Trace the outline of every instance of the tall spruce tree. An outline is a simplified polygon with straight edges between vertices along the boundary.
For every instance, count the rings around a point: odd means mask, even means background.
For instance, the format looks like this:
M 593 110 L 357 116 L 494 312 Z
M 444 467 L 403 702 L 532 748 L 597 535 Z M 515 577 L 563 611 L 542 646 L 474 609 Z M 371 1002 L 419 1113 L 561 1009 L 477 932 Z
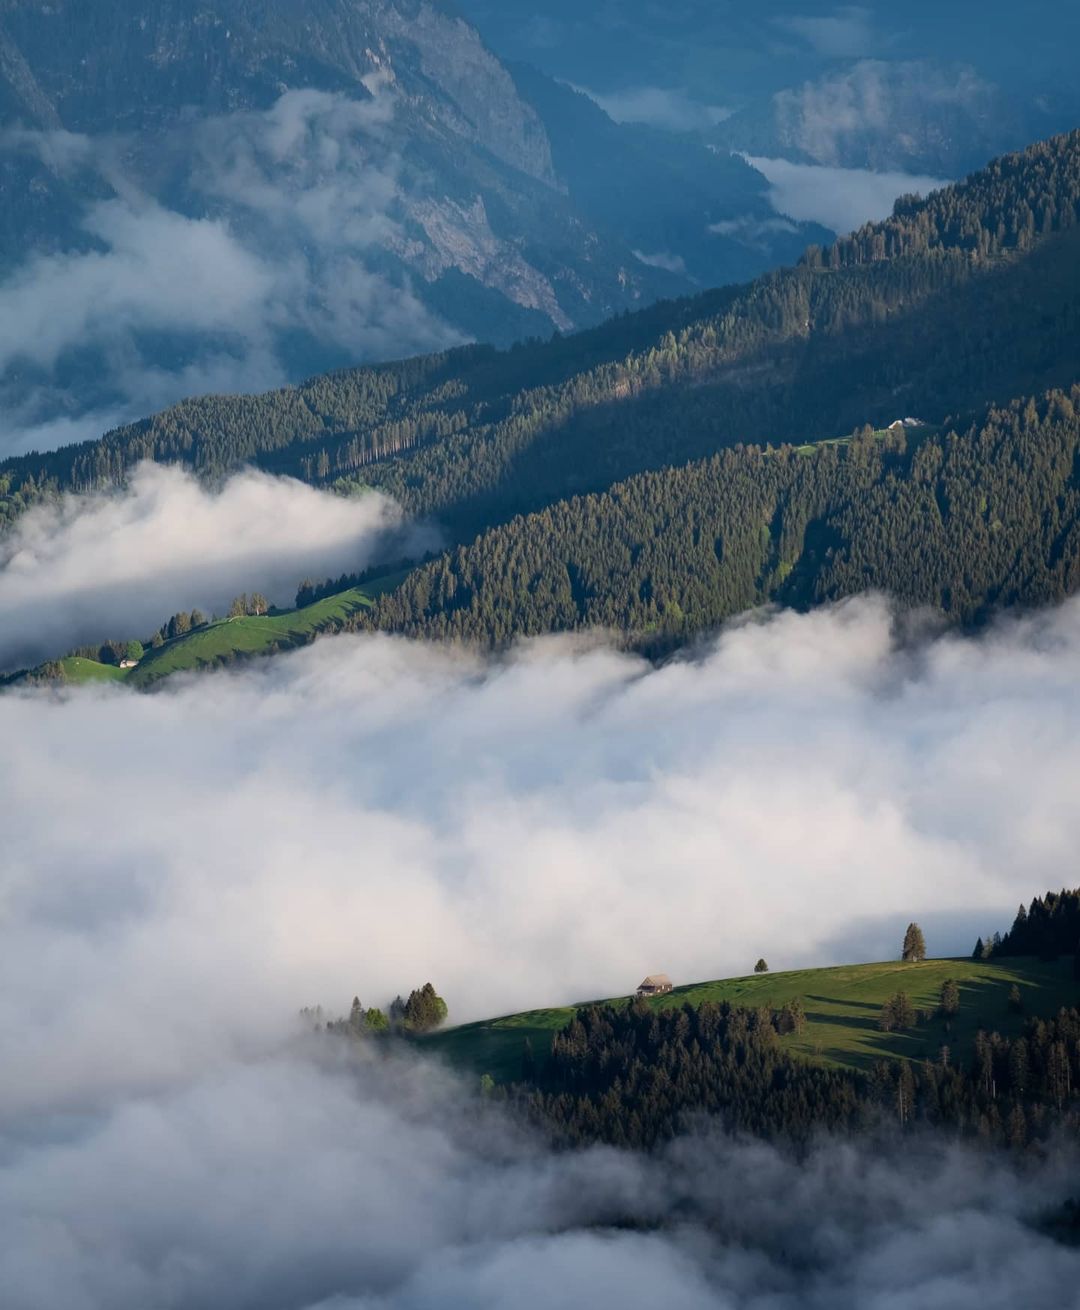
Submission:
M 919 962 L 926 959 L 926 948 L 924 936 L 921 928 L 913 922 L 908 925 L 905 935 L 902 950 L 902 960 L 906 962 Z

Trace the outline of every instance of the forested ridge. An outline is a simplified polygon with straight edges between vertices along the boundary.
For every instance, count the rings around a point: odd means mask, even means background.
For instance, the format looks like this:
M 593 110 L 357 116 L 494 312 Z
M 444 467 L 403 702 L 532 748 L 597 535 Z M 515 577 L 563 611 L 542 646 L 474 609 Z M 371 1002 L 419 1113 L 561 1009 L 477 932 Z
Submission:
M 969 1060 L 953 1060 L 945 1043 L 936 1061 L 878 1061 L 867 1074 L 817 1067 L 794 1059 L 781 1048 L 778 1030 L 782 1015 L 717 1003 L 658 1010 L 637 999 L 622 1006 L 585 1006 L 553 1040 L 549 1058 L 541 1064 L 525 1049 L 521 1081 L 509 1096 L 562 1145 L 579 1146 L 601 1141 L 625 1147 L 651 1147 L 675 1136 L 691 1114 L 712 1114 L 725 1130 L 804 1144 L 823 1130 L 841 1133 L 875 1130 L 889 1123 L 904 1131 L 926 1126 L 1021 1151 L 1060 1128 L 1075 1136 L 1080 1122 L 1080 1009 L 1063 1009 L 1051 1018 L 1030 1018 L 1017 1038 L 980 1031 Z
M 212 476 L 247 462 L 321 483 L 361 481 L 392 493 L 412 512 L 437 515 L 456 540 L 578 492 L 598 491 L 644 470 L 700 458 L 743 441 L 812 441 L 909 413 L 936 419 L 1077 381 L 1080 333 L 1080 131 L 1012 155 L 927 201 L 901 200 L 894 216 L 757 282 L 655 307 L 577 336 L 498 352 L 480 346 L 377 368 L 346 371 L 263 397 L 208 398 L 190 402 L 81 446 L 0 464 L 0 487 L 9 516 L 43 493 L 114 485 L 139 459 L 178 460 Z
M 977 623 L 1001 606 L 1051 604 L 1080 588 L 1080 387 L 996 408 L 960 432 L 901 430 L 806 448 L 737 448 L 689 465 L 640 475 L 597 495 L 573 498 L 498 528 L 416 570 L 355 622 L 407 633 L 498 644 L 520 636 L 590 627 L 620 630 L 647 646 L 673 644 L 745 610 L 771 601 L 803 607 L 874 589 L 886 590 L 906 603 L 935 606 L 961 624 Z

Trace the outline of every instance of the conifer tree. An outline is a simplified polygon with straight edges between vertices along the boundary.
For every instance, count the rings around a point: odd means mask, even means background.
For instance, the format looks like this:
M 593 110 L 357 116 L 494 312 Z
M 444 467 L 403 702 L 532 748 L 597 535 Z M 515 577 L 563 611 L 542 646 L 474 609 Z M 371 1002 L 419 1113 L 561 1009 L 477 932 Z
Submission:
M 769 971 L 769 967 L 764 958 L 759 958 L 754 968 L 754 972 L 759 974 L 762 973 L 766 973 Z
M 960 990 L 954 979 L 948 979 L 942 984 L 940 1007 L 942 1014 L 948 1017 L 952 1017 L 958 1012 L 960 1004 Z
M 915 923 L 910 923 L 905 934 L 902 951 L 902 960 L 906 962 L 919 962 L 925 960 L 926 956 L 925 940 L 921 928 Z

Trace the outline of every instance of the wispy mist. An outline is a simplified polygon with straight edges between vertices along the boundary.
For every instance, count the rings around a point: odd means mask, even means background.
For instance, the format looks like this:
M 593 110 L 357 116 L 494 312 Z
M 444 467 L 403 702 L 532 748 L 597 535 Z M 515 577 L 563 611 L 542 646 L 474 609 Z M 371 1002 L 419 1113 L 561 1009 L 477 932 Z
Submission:
M 916 1305 L 938 1310 L 993 1310 L 1070 1305 L 1080 1271 L 1080 1252 L 1056 1246 L 1033 1226 L 1075 1186 L 1076 1154 L 1063 1147 L 1052 1161 L 1023 1165 L 918 1139 L 868 1147 L 824 1141 L 800 1164 L 763 1144 L 733 1142 L 704 1123 L 660 1155 L 644 1157 L 603 1149 L 553 1156 L 465 1087 L 416 1060 L 348 1061 L 314 1043 L 258 1060 L 231 1060 L 206 1077 L 183 1077 L 157 1095 L 119 1098 L 99 1115 L 58 1124 L 42 1119 L 9 1128 L 0 1167 L 0 1272 L 10 1310 L 141 1310 L 148 1305 L 269 1310 L 430 1310 L 559 1306 L 574 1310 L 615 1302 L 634 1310 L 663 1305 L 682 1310 L 885 1310 Z
M 434 545 L 434 532 L 404 525 L 397 505 L 379 493 L 349 500 L 289 479 L 248 471 L 230 478 L 218 489 L 207 488 L 183 470 L 146 463 L 134 471 L 125 490 L 108 494 L 69 497 L 31 509 L 0 542 L 0 670 L 57 656 L 79 644 L 129 637 L 145 638 L 178 609 L 224 613 L 232 595 L 260 589 L 274 603 L 290 606 L 300 581 L 362 570 L 395 538 L 395 557 Z
M 266 389 L 288 379 L 290 342 L 304 336 L 347 362 L 424 352 L 460 339 L 423 306 L 406 279 L 392 274 L 393 255 L 407 249 L 398 182 L 399 157 L 389 129 L 394 113 L 393 95 L 376 79 L 368 79 L 373 98 L 364 101 L 312 90 L 286 92 L 270 110 L 187 122 L 160 143 L 154 160 L 142 160 L 132 141 L 55 132 L 7 132 L 0 140 L 5 153 L 35 155 L 59 178 L 74 180 L 91 196 L 69 248 L 33 253 L 0 283 L 0 455 L 54 443 L 60 422 L 71 439 L 100 435 L 100 422 L 129 420 L 192 393 Z
M 866 223 L 883 220 L 892 213 L 895 201 L 901 195 L 919 194 L 925 196 L 949 184 L 947 179 L 897 172 L 796 163 L 783 159 L 748 157 L 748 161 L 764 175 L 770 184 L 770 201 L 778 211 L 801 221 L 818 222 L 840 234 L 852 232 Z

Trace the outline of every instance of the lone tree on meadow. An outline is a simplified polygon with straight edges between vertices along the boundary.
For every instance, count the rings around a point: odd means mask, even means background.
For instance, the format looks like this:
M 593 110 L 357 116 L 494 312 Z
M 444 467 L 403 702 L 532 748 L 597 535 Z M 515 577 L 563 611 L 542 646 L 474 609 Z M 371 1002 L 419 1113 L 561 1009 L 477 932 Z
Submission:
M 910 923 L 905 934 L 902 951 L 902 960 L 906 962 L 920 962 L 926 959 L 926 948 L 924 936 L 920 927 L 915 923 Z
M 754 972 L 757 974 L 765 973 L 769 972 L 769 967 L 764 958 L 759 958 L 754 967 Z

